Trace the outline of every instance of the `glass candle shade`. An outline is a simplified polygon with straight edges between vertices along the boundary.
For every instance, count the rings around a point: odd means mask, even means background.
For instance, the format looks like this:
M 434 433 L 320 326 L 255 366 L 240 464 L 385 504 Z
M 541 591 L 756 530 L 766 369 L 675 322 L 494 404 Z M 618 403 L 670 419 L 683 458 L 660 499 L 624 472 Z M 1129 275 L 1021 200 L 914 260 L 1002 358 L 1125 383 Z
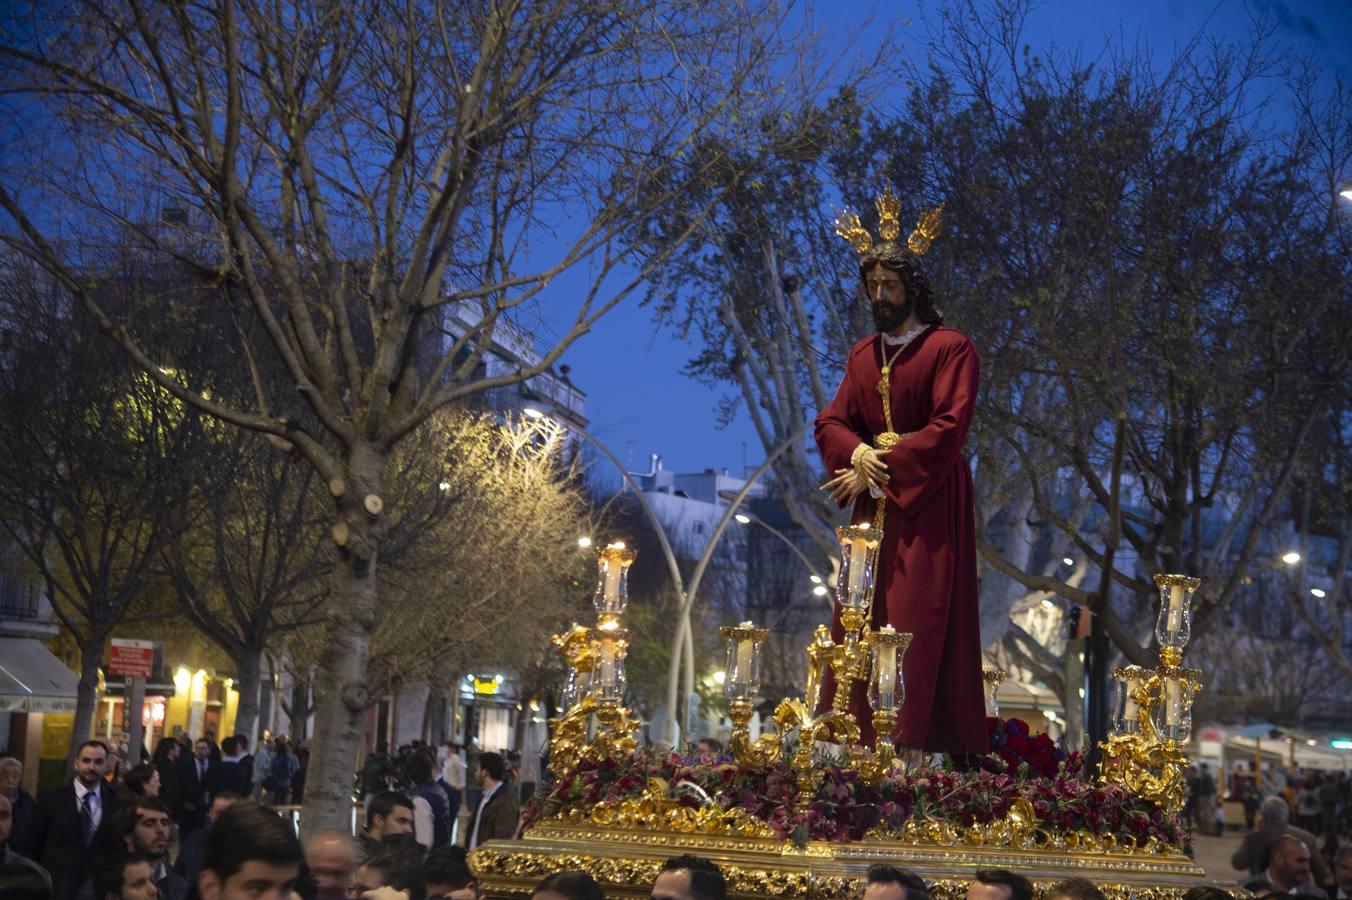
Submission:
M 761 685 L 761 646 L 768 634 L 767 629 L 757 628 L 751 621 L 746 621 L 737 626 L 720 628 L 720 632 L 726 641 L 724 692 L 728 698 L 736 700 L 748 700 L 758 696 Z
M 835 530 L 840 543 L 841 567 L 837 584 L 837 599 L 842 608 L 860 610 L 867 609 L 872 598 L 880 536 L 870 524 L 840 526 Z
M 596 555 L 598 566 L 598 579 L 594 597 L 594 606 L 599 614 L 619 615 L 625 611 L 628 601 L 628 590 L 627 577 L 629 568 L 636 558 L 636 551 L 626 547 L 623 542 L 615 542 L 597 550 Z
M 579 674 L 577 670 L 570 668 L 560 693 L 560 713 L 567 713 L 582 697 L 582 693 L 586 688 L 591 673 Z
M 903 666 L 904 656 L 912 637 L 911 633 L 898 633 L 888 624 L 868 634 L 866 639 L 871 646 L 871 675 L 869 679 L 868 701 L 875 712 L 895 712 L 903 706 L 905 697 Z
M 1003 670 L 996 669 L 992 670 L 983 670 L 983 679 L 985 691 L 986 716 L 999 719 L 998 692 L 1006 674 Z
M 1185 743 L 1191 738 L 1191 709 L 1194 697 L 1200 686 L 1200 670 L 1171 666 L 1162 666 L 1156 671 L 1159 676 L 1161 691 L 1160 701 L 1152 711 L 1152 721 L 1162 739 Z
M 1115 667 L 1112 674 L 1115 684 L 1115 693 L 1111 727 L 1116 734 L 1139 734 L 1139 707 L 1135 694 L 1146 674 L 1144 669 L 1138 666 Z
M 1160 610 L 1156 625 L 1156 637 L 1161 647 L 1182 651 L 1190 639 L 1192 595 L 1200 585 L 1200 579 L 1178 574 L 1156 574 L 1154 580 L 1160 592 Z
M 627 635 L 622 632 L 610 632 L 598 637 L 593 644 L 595 664 L 591 673 L 589 692 L 596 700 L 604 702 L 618 702 L 622 700 L 627 686 L 624 663 L 627 647 Z

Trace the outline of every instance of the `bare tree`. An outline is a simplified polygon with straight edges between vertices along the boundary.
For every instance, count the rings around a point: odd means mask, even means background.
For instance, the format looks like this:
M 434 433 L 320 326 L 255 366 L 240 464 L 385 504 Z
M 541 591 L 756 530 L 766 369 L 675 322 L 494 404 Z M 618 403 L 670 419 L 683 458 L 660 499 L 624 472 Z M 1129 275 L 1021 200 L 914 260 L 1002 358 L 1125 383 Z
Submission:
M 761 0 L 712 5 L 690 0 L 361 2 L 304 9 L 233 0 L 192 7 L 143 0 L 87 1 L 56 8 L 33 2 L 11 11 L 0 53 L 0 75 L 11 112 L 23 107 L 30 129 L 8 137 L 0 203 L 11 221 L 2 238 L 56 275 L 94 320 L 157 383 L 192 407 L 295 448 L 332 492 L 333 616 L 318 671 L 316 736 L 306 794 L 306 829 L 345 823 L 372 636 L 381 616 L 379 571 L 385 531 L 387 466 L 397 445 L 439 409 L 479 391 L 542 374 L 671 250 L 620 246 L 616 236 L 674 203 L 689 210 L 689 221 L 669 236 L 676 245 L 703 217 L 664 174 L 698 134 L 740 132 L 747 117 L 775 114 L 788 97 L 783 67 L 798 61 L 778 6 Z M 159 294 L 148 304 L 181 320 L 214 314 L 236 322 L 233 356 L 260 383 L 253 402 L 224 398 L 162 370 L 136 326 L 91 291 L 92 275 L 128 234 L 217 289 L 209 310 L 187 297 Z M 486 376 L 480 366 L 501 322 L 527 323 L 546 348 L 505 373 Z M 262 379 L 274 363 L 291 389 L 279 403 Z M 570 269 L 582 273 L 563 296 L 550 284 Z
M 192 456 L 204 450 L 199 419 L 71 319 L 70 297 L 28 261 L 10 258 L 0 271 L 0 318 L 5 326 L 0 371 L 0 525 L 44 585 L 56 616 L 81 646 L 80 673 L 70 752 L 91 736 L 99 675 L 108 638 L 138 602 L 157 588 L 156 557 L 173 532 L 192 521 L 184 506 L 190 490 Z

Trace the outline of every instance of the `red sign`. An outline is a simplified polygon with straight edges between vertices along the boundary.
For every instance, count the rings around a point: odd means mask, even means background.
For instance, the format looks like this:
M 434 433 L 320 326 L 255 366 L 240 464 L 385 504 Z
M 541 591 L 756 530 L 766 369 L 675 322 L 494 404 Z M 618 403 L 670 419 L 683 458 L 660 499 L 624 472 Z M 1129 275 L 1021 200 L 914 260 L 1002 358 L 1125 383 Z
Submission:
M 113 638 L 111 642 L 110 659 L 108 675 L 142 678 L 150 677 L 153 663 L 154 645 L 152 641 Z

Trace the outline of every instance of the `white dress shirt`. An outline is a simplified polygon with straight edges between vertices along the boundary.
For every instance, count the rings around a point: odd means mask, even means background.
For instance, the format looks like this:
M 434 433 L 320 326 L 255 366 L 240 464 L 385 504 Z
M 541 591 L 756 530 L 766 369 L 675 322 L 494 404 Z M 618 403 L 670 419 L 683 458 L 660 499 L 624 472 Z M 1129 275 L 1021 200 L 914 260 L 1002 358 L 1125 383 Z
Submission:
M 97 784 L 94 788 L 86 787 L 78 777 L 74 782 L 78 813 L 82 810 L 85 794 L 92 794 L 90 801 L 90 806 L 92 822 L 92 831 L 97 831 L 100 824 L 102 816 L 101 794 Z
M 488 804 L 493 795 L 502 787 L 503 782 L 499 782 L 483 794 L 481 801 L 474 814 L 474 827 L 470 837 L 468 848 L 472 850 L 479 845 L 479 830 L 482 818 L 482 813 Z

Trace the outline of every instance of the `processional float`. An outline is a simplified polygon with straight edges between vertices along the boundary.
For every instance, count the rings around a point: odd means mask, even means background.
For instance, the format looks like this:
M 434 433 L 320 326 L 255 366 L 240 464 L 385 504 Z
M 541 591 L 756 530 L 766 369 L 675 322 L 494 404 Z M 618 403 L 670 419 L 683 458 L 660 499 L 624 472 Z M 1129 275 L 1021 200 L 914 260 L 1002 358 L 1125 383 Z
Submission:
M 976 868 L 1019 870 L 1042 889 L 1069 876 L 1087 877 L 1113 898 L 1168 898 L 1205 883 L 1205 874 L 1187 855 L 1188 836 L 1176 817 L 1182 807 L 1192 702 L 1200 688 L 1199 671 L 1181 667 L 1198 579 L 1160 574 L 1159 666 L 1118 668 L 1112 734 L 1100 747 L 1103 757 L 1097 776 L 1081 774 L 1074 754 L 1054 772 L 1046 768 L 1047 739 L 1028 735 L 1016 720 L 987 719 L 1004 744 L 1002 754 L 960 771 L 941 765 L 905 766 L 894 757 L 892 734 L 905 698 L 903 662 L 912 635 L 870 626 L 880 532 L 868 524 L 837 528 L 842 561 L 836 591 L 845 633 L 839 642 L 821 625 L 806 647 L 808 662 L 803 696 L 780 700 L 768 717 L 768 729 L 753 738 L 750 725 L 760 704 L 762 656 L 768 631 L 750 622 L 720 629 L 727 644 L 724 687 L 733 728 L 727 756 L 657 754 L 638 745 L 639 720 L 624 704 L 629 636 L 622 625 L 635 551 L 617 543 L 597 550 L 596 625 L 577 625 L 553 639 L 569 668 L 560 717 L 551 721 L 549 767 L 553 780 L 531 806 L 520 840 L 488 842 L 470 854 L 471 864 L 488 896 L 524 897 L 542 877 L 563 870 L 586 870 L 613 896 L 647 896 L 664 859 L 684 852 L 707 856 L 722 866 L 732 897 L 860 897 L 868 866 L 881 861 L 910 868 L 933 883 L 934 897 L 963 897 Z M 876 743 L 861 745 L 859 723 L 849 708 L 850 687 L 865 681 Z M 819 703 L 824 675 L 829 669 L 837 682 L 833 701 L 823 709 Z M 997 716 L 993 698 L 1004 673 L 987 671 L 988 711 Z

